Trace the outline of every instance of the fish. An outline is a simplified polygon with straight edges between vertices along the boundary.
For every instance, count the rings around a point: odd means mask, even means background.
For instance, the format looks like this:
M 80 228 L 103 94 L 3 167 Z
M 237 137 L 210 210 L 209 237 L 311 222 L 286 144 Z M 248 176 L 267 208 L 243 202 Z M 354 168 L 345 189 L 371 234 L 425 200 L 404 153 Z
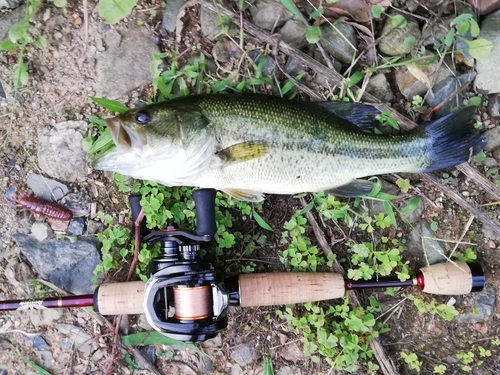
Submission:
M 264 200 L 266 194 L 289 195 L 324 191 L 329 194 L 342 197 L 354 197 L 367 195 L 373 190 L 374 182 L 362 178 L 391 173 L 424 173 L 455 166 L 467 161 L 485 147 L 485 138 L 473 131 L 475 107 L 466 107 L 409 131 L 391 135 L 373 133 L 373 128 L 378 122 L 380 112 L 368 104 L 343 102 L 297 102 L 270 95 L 258 94 L 208 94 L 189 96 L 147 105 L 106 120 L 116 147 L 95 161 L 92 166 L 96 169 L 115 172 L 141 180 L 150 180 L 166 186 L 183 186 L 218 189 L 239 200 L 257 202 Z

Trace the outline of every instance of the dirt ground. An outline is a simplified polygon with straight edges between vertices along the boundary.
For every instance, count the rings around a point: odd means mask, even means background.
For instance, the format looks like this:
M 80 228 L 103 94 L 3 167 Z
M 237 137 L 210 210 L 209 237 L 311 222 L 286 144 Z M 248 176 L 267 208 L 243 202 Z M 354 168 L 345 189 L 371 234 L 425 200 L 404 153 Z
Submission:
M 107 114 L 104 110 L 91 101 L 88 96 L 94 95 L 97 78 L 92 62 L 95 57 L 95 47 L 103 37 L 102 29 L 104 25 L 97 17 L 96 2 L 88 0 L 88 29 L 82 22 L 84 9 L 81 2 L 73 2 L 64 10 L 45 5 L 32 23 L 31 33 L 47 35 L 49 48 L 44 49 L 28 48 L 26 56 L 29 62 L 29 84 L 14 97 L 6 84 L 7 100 L 0 102 L 0 190 L 2 194 L 14 180 L 23 186 L 29 173 L 42 173 L 37 164 L 37 133 L 41 129 L 69 119 L 82 120 L 85 114 Z M 434 366 L 442 363 L 448 366 L 447 374 L 462 373 L 455 353 L 471 350 L 479 344 L 492 352 L 479 364 L 478 353 L 471 365 L 473 374 L 495 374 L 500 372 L 500 350 L 491 341 L 500 338 L 499 307 L 497 302 L 489 319 L 476 323 L 448 322 L 434 315 L 420 313 L 410 300 L 403 301 L 402 291 L 391 297 L 375 291 L 360 292 L 360 299 L 365 302 L 370 295 L 376 295 L 386 308 L 398 306 L 384 317 L 392 330 L 380 338 L 400 374 L 413 373 L 399 356 L 402 349 L 417 353 L 423 362 L 421 373 L 430 375 Z M 36 355 L 31 341 L 23 332 L 37 332 L 41 330 L 53 357 L 51 374 L 102 374 L 110 361 L 109 330 L 95 321 L 86 310 L 77 308 L 48 312 L 43 310 L 0 313 L 0 369 L 5 368 L 8 374 L 27 374 L 33 370 L 20 358 L 20 352 L 42 366 L 44 360 Z M 201 346 L 212 360 L 214 374 L 263 374 L 263 357 L 271 357 L 275 370 L 286 367 L 282 374 L 336 373 L 325 363 L 316 364 L 303 358 L 301 336 L 291 331 L 286 322 L 276 317 L 276 307 L 250 309 L 232 308 L 229 315 L 230 326 L 220 337 Z M 0 300 L 31 298 L 35 290 L 29 281 L 38 277 L 11 239 L 12 234 L 19 232 L 27 233 L 33 220 L 27 212 L 20 212 L 4 201 L 0 201 Z M 429 199 L 422 217 L 440 222 L 436 237 L 457 240 L 465 229 L 470 215 L 429 184 L 413 177 L 412 183 Z M 499 272 L 500 259 L 497 255 L 500 241 L 485 238 L 480 223 L 475 219 L 467 230 L 463 241 L 474 243 L 479 262 L 484 265 L 488 284 L 499 290 L 500 283 L 495 276 Z M 158 351 L 163 354 L 156 365 L 163 374 L 196 374 L 205 372 L 196 352 L 161 346 Z M 150 30 L 152 38 L 157 37 L 162 48 L 173 45 L 173 36 L 162 37 L 156 30 L 161 18 L 161 1 L 146 1 L 124 22 L 139 23 Z M 281 228 L 299 206 L 296 199 L 276 195 L 265 202 L 262 215 L 274 228 Z M 273 245 L 254 254 L 259 271 L 284 270 L 278 258 L 283 248 L 278 230 L 267 242 Z M 96 186 L 110 185 L 106 175 L 89 170 L 88 180 L 69 184 L 72 189 L 88 191 L 94 201 L 105 205 L 106 212 L 112 212 L 109 195 L 95 195 Z M 57 326 L 64 323 L 81 326 L 91 338 L 90 354 L 84 354 L 73 346 L 63 346 L 65 336 Z M 258 359 L 244 369 L 238 368 L 231 356 L 234 349 L 246 343 L 252 343 L 256 349 Z M 479 205 L 490 202 L 489 198 L 462 175 L 457 175 L 458 191 L 468 191 L 472 200 Z M 12 82 L 12 70 L 16 62 L 16 53 L 0 54 L 0 80 L 4 83 Z M 188 44 L 201 37 L 195 13 L 186 19 L 184 32 L 190 37 L 184 42 Z M 118 100 L 126 104 L 148 99 L 151 89 L 146 86 Z M 472 312 L 475 296 L 469 295 L 458 300 L 456 306 L 461 314 Z M 122 359 L 115 373 L 148 374 L 148 370 L 137 370 Z M 338 228 L 332 224 L 324 226 L 327 239 L 334 244 Z M 333 247 L 339 258 L 347 256 L 345 244 Z M 136 319 L 132 317 L 128 325 L 131 332 L 141 330 Z M 212 43 L 202 38 L 203 50 L 211 51 Z M 152 18 L 145 9 L 158 9 L 158 15 Z M 451 297 L 437 297 L 438 302 L 447 303 Z M 415 269 L 419 261 L 407 256 Z M 242 229 L 251 232 L 256 228 L 242 225 Z M 429 299 L 425 294 L 414 292 L 419 298 Z M 401 229 L 402 238 L 408 234 L 408 229 Z M 58 21 L 62 15 L 65 21 L 63 27 Z M 490 211 L 492 217 L 496 215 L 494 206 Z M 454 244 L 445 244 L 449 252 Z

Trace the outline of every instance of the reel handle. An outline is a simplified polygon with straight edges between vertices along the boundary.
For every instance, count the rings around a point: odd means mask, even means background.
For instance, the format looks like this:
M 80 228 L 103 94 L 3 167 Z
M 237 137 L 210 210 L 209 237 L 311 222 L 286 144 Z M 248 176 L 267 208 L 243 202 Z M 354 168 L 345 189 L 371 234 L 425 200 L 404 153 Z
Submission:
M 217 231 L 217 227 L 215 217 L 215 205 L 216 189 L 195 189 L 192 194 L 195 202 L 196 214 L 196 233 L 203 236 L 206 235 L 213 237 Z

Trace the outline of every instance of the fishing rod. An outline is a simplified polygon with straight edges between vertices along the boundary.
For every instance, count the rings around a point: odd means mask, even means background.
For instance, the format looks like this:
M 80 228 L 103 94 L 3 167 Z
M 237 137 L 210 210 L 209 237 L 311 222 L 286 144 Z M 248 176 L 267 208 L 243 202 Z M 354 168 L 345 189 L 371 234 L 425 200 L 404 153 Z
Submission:
M 236 275 L 223 279 L 212 264 L 199 259 L 200 243 L 211 241 L 216 231 L 215 216 L 215 189 L 200 189 L 193 192 L 197 213 L 196 231 L 183 231 L 171 226 L 163 230 L 150 232 L 141 224 L 141 237 L 149 246 L 160 242 L 161 254 L 150 263 L 150 278 L 146 283 L 139 281 L 103 284 L 97 288 L 93 294 L 79 296 L 55 297 L 37 300 L 22 300 L 0 301 L 0 311 L 43 308 L 92 307 L 103 315 L 140 314 L 144 313 L 149 324 L 160 333 L 177 340 L 194 342 L 201 341 L 214 337 L 228 325 L 227 312 L 229 306 L 253 307 L 311 302 L 341 298 L 349 290 L 414 286 L 427 293 L 443 295 L 459 295 L 482 290 L 485 283 L 484 272 L 479 264 L 461 262 L 436 264 L 420 269 L 410 280 L 402 281 L 395 277 L 383 277 L 368 281 L 348 279 L 337 273 L 268 273 Z M 140 196 L 130 196 L 132 218 L 138 218 Z

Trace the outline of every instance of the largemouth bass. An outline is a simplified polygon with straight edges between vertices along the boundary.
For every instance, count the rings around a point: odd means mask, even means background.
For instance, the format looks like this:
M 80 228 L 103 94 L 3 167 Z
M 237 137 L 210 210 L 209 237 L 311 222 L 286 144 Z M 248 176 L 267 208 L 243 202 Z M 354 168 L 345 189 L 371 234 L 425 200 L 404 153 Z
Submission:
M 107 120 L 116 148 L 103 156 L 94 163 L 95 169 L 117 172 L 137 179 L 152 180 L 167 186 L 188 186 L 218 189 L 238 199 L 257 202 L 264 199 L 264 193 L 289 194 L 324 191 L 339 196 L 357 196 L 369 194 L 374 184 L 360 178 L 375 175 L 400 172 L 413 173 L 427 172 L 450 167 L 465 162 L 485 146 L 484 137 L 472 133 L 474 107 L 465 108 L 408 132 L 395 135 L 376 135 L 366 130 L 373 127 L 374 116 L 378 113 L 373 107 L 356 103 L 329 102 L 301 103 L 271 96 L 254 94 L 220 94 L 186 97 L 141 107 Z

